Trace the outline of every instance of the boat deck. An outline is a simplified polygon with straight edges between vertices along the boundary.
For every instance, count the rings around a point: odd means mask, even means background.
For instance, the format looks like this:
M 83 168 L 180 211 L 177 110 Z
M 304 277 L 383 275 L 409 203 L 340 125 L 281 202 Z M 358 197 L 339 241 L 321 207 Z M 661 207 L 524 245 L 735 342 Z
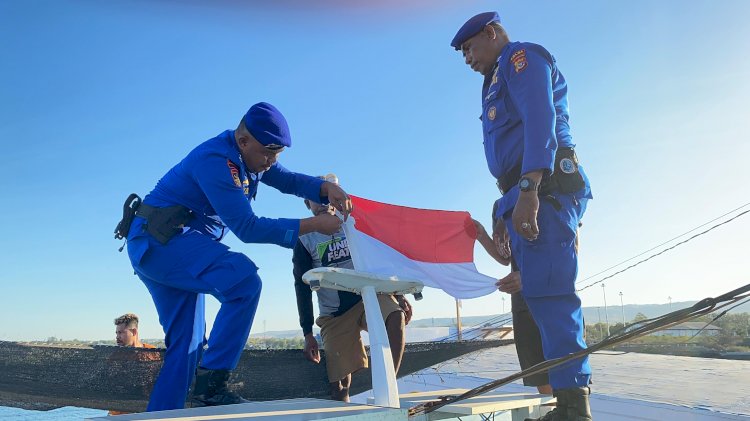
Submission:
M 646 420 L 660 421 L 671 420 L 702 421 L 735 420 L 750 421 L 750 382 L 747 377 L 750 372 L 750 361 L 726 360 L 631 353 L 602 352 L 591 355 L 590 362 L 594 370 L 591 401 L 593 418 L 597 421 Z M 453 388 L 474 388 L 494 379 L 501 378 L 514 373 L 519 369 L 514 347 L 508 346 L 476 353 L 429 368 L 399 380 L 400 393 Z M 513 393 L 528 393 L 534 390 L 515 383 L 499 388 L 498 392 Z M 353 397 L 352 402 L 366 402 L 368 392 Z M 496 415 L 495 420 L 505 419 Z

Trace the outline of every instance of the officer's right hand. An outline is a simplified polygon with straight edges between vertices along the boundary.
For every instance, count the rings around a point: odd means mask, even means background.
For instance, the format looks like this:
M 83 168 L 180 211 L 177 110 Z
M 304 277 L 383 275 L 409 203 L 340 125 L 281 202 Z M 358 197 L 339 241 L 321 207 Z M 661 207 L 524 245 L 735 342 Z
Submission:
M 353 208 L 352 201 L 348 195 L 339 185 L 332 182 L 325 181 L 321 187 L 321 196 L 328 198 L 330 204 L 342 214 L 346 222 L 348 216 Z
M 539 208 L 539 198 L 536 191 L 534 191 L 520 193 L 512 214 L 512 221 L 514 230 L 521 236 L 525 238 L 529 241 L 533 241 L 537 239 L 540 233 L 537 221 L 537 216 Z
M 313 217 L 315 228 L 314 230 L 320 233 L 327 235 L 331 235 L 339 231 L 342 223 L 341 219 L 337 216 L 327 213 L 323 213 Z
M 310 361 L 315 363 L 319 363 L 320 361 L 319 347 L 317 341 L 311 333 L 306 335 L 305 336 L 305 345 L 303 351 L 305 358 Z

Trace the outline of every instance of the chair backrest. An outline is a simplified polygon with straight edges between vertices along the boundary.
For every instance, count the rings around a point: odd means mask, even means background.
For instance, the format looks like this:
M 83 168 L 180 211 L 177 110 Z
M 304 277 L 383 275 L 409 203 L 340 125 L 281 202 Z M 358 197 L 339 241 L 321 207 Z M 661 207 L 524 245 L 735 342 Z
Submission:
M 376 274 L 341 268 L 337 268 L 322 267 L 309 270 L 303 276 L 303 281 L 311 285 L 312 289 L 322 288 L 326 288 L 352 292 L 360 294 L 363 287 L 372 285 L 377 293 L 394 294 L 412 294 L 421 292 L 424 286 L 422 282 L 409 279 L 400 279 L 395 276 L 388 276 Z

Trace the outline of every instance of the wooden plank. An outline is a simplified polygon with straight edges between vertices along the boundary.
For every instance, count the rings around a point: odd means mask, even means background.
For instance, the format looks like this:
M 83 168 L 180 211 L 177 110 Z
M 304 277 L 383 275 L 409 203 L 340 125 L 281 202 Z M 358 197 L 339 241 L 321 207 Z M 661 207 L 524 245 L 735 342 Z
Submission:
M 318 420 L 395 421 L 401 421 L 407 419 L 407 411 L 403 409 L 387 408 L 358 404 L 351 404 L 335 401 L 315 399 L 292 399 L 286 400 L 197 408 L 122 415 L 116 417 L 108 417 L 94 418 L 94 420 L 141 421 L 215 421 L 242 420 L 265 421 Z
M 436 412 L 458 416 L 463 415 L 473 415 L 524 409 L 555 402 L 555 398 L 549 395 L 518 393 L 503 393 L 492 391 L 484 394 L 441 407 Z M 427 402 L 437 400 L 442 396 L 464 394 L 469 389 L 446 389 L 434 391 L 405 393 L 400 395 L 401 408 L 409 408 Z

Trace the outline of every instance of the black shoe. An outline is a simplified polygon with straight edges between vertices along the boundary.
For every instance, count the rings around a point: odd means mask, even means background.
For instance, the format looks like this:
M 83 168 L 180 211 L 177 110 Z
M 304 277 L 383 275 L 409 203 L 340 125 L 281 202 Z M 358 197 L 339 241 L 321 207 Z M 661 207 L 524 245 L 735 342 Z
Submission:
M 213 406 L 246 403 L 250 402 L 228 388 L 228 382 L 230 375 L 230 370 L 211 370 L 198 368 L 196 372 L 196 379 L 194 389 L 191 398 L 191 407 Z
M 525 421 L 568 421 L 563 414 L 566 412 L 562 408 L 556 407 L 549 412 L 543 416 L 539 418 L 526 418 Z
M 557 407 L 542 417 L 537 419 L 533 419 L 527 418 L 526 421 L 592 421 L 592 416 L 590 411 L 589 400 L 590 390 L 587 386 L 586 387 L 571 388 L 555 390 L 553 394 L 557 399 Z
M 567 412 L 567 420 L 574 421 L 592 421 L 592 415 L 590 409 L 589 399 L 590 391 L 590 387 L 580 387 L 574 388 L 562 389 L 558 391 L 559 400 L 561 398 L 565 401 Z

